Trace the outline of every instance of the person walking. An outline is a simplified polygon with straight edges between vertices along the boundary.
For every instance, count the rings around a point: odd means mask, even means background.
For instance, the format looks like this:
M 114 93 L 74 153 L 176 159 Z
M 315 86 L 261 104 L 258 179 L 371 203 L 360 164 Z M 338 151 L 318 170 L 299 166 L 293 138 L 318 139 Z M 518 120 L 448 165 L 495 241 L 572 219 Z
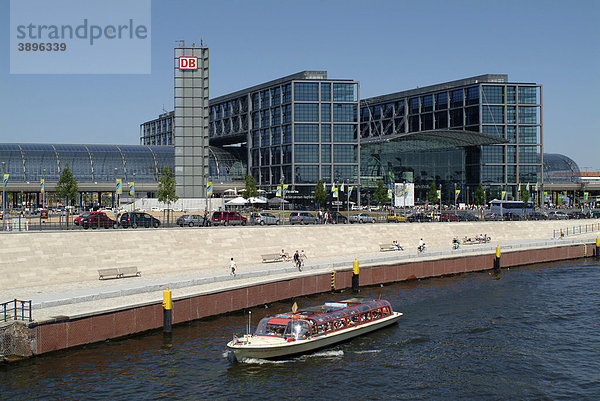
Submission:
M 299 271 L 303 270 L 301 268 L 301 263 L 300 259 L 299 252 L 297 249 L 293 256 L 293 259 L 296 266 L 299 270 Z
M 235 271 L 237 267 L 233 257 L 230 260 L 231 276 L 235 277 L 236 275 Z

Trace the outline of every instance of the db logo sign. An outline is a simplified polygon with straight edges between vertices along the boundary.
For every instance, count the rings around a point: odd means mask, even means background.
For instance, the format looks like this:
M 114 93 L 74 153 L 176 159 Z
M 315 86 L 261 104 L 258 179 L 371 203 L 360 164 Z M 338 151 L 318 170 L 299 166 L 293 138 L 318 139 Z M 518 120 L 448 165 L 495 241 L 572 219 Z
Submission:
M 181 70 L 197 70 L 198 68 L 198 58 L 196 57 L 179 57 L 179 64 L 178 68 Z

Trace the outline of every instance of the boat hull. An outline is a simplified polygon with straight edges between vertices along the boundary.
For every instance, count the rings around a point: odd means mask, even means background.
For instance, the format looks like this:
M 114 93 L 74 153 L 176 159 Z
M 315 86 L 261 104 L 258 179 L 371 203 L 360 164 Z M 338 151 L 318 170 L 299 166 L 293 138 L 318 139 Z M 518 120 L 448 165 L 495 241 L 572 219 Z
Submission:
M 298 340 L 288 341 L 282 338 L 277 338 L 276 340 L 258 341 L 252 341 L 253 336 L 247 344 L 239 344 L 232 341 L 226 345 L 234 354 L 238 361 L 242 361 L 246 359 L 274 359 L 286 357 L 294 355 L 307 353 L 315 350 L 333 345 L 396 323 L 403 314 L 398 312 L 393 312 L 390 316 L 354 327 L 344 329 L 328 334 L 305 340 Z

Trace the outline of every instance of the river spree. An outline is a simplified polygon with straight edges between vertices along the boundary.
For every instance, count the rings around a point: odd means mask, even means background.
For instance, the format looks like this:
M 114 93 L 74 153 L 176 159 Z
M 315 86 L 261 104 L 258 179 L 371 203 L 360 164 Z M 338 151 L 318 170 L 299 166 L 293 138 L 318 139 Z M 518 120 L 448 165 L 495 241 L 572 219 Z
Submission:
M 484 272 L 362 289 L 361 296 L 388 299 L 396 310 L 405 313 L 398 324 L 315 353 L 285 361 L 272 362 L 259 360 L 241 363 L 228 360 L 225 345 L 234 333 L 243 334 L 247 325 L 247 315 L 239 313 L 174 327 L 170 340 L 158 332 L 56 353 L 0 367 L 0 399 L 12 400 L 35 399 L 87 400 L 202 399 L 340 399 L 505 400 L 528 399 L 553 400 L 563 399 L 584 400 L 600 399 L 600 265 L 594 261 L 579 260 L 504 270 L 498 276 Z M 300 307 L 350 298 L 351 292 L 327 294 L 295 299 Z M 264 316 L 288 310 L 293 302 L 280 302 L 252 309 L 253 326 Z

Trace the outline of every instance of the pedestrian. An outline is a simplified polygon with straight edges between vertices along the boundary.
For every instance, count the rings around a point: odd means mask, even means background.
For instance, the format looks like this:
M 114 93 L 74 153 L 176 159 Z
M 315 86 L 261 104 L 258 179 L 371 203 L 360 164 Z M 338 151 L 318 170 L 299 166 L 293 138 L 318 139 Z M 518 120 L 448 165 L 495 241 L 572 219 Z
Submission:
M 236 264 L 233 257 L 230 260 L 231 275 L 234 277 L 236 276 L 235 269 L 236 271 Z
M 203 226 L 208 226 L 208 211 L 206 208 L 203 215 Z
M 300 272 L 301 270 L 301 263 L 300 259 L 299 252 L 297 249 L 293 256 L 293 259 L 296 266 L 299 270 Z
M 304 262 L 307 257 L 304 250 L 301 250 L 299 257 L 300 263 L 302 267 L 304 264 Z

